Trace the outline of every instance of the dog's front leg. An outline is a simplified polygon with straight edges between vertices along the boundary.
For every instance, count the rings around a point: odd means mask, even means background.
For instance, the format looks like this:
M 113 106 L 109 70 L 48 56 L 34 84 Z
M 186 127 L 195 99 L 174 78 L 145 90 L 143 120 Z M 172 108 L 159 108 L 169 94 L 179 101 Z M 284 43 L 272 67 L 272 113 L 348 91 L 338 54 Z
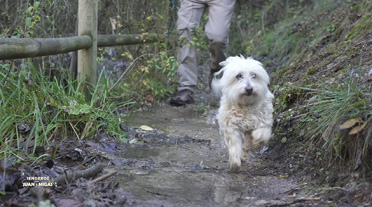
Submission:
M 240 169 L 241 164 L 242 148 L 242 140 L 243 134 L 239 131 L 228 127 L 223 130 L 222 131 L 225 143 L 228 149 L 229 153 L 229 161 L 230 171 L 234 172 L 238 172 Z
M 252 156 L 252 151 L 251 153 L 252 147 L 252 141 L 253 139 L 251 135 L 251 131 L 247 131 L 249 132 L 245 132 L 244 135 L 245 136 L 243 140 L 242 147 L 242 160 L 246 162 L 249 162 Z
M 268 142 L 268 141 L 271 137 L 271 133 L 272 133 L 271 127 L 260 127 L 252 131 L 252 138 L 253 136 L 252 145 L 252 149 L 257 149 Z

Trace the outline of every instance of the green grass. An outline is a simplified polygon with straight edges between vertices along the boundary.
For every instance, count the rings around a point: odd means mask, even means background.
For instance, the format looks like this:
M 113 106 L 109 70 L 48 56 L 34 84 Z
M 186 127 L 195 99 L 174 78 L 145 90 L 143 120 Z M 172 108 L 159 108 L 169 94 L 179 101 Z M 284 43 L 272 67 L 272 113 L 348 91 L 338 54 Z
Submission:
M 345 81 L 345 83 L 337 86 L 331 86 L 324 83 L 319 84 L 325 89 L 318 89 L 298 87 L 298 88 L 313 94 L 313 97 L 306 107 L 309 112 L 305 115 L 308 120 L 310 116 L 314 121 L 311 123 L 310 130 L 305 133 L 314 147 L 323 147 L 329 156 L 335 158 L 339 158 L 347 161 L 356 162 L 359 155 L 366 156 L 372 143 L 372 138 L 371 134 L 372 128 L 372 107 L 370 103 L 372 102 L 372 95 L 369 89 L 363 86 L 362 80 L 358 74 L 351 72 L 349 77 Z M 354 120 L 355 123 L 345 125 L 346 121 Z
M 111 100 L 112 97 L 108 91 L 110 84 L 101 73 L 97 86 L 92 90 L 92 98 L 90 102 L 85 101 L 85 97 L 80 91 L 80 86 L 76 81 L 66 78 L 63 84 L 55 78 L 51 80 L 43 74 L 43 71 L 35 68 L 31 64 L 26 62 L 20 71 L 12 71 L 7 63 L 0 65 L 0 115 L 0 141 L 1 145 L 0 152 L 0 157 L 11 156 L 20 157 L 19 154 L 23 154 L 33 159 L 38 145 L 47 148 L 51 142 L 77 138 L 78 139 L 90 138 L 96 133 L 107 133 L 125 141 L 126 134 L 120 129 L 120 124 L 126 121 L 128 117 L 118 114 L 117 108 L 125 106 L 129 106 L 134 103 L 128 101 L 118 104 Z M 22 132 L 20 128 L 28 125 L 29 129 Z

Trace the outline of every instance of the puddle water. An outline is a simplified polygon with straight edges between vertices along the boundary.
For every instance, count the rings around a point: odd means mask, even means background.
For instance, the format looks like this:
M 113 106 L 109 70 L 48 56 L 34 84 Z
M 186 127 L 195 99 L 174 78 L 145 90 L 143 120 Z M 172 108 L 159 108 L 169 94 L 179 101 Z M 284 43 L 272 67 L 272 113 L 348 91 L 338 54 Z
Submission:
M 242 172 L 235 174 L 228 172 L 228 157 L 218 132 L 218 127 L 213 117 L 201 117 L 194 114 L 192 108 L 160 107 L 154 108 L 147 112 L 136 112 L 130 126 L 135 127 L 146 125 L 169 134 L 166 138 L 139 145 L 127 145 L 127 153 L 123 154 L 123 159 L 131 159 L 133 164 L 121 167 L 117 176 L 121 186 L 128 195 L 127 206 L 244 206 L 259 205 L 258 201 L 267 200 L 282 200 L 288 198 L 287 192 L 298 187 L 294 182 L 270 174 L 256 175 L 254 169 L 263 161 L 258 158 L 252 163 L 243 163 Z
M 131 121 L 131 126 L 136 127 L 142 125 L 146 125 L 159 130 L 166 132 L 171 136 L 180 137 L 188 136 L 197 139 L 219 139 L 218 126 L 215 120 L 212 115 L 205 118 L 202 118 L 197 115 L 191 107 L 173 107 L 169 106 L 157 106 L 153 108 L 148 111 L 139 112 L 135 113 Z

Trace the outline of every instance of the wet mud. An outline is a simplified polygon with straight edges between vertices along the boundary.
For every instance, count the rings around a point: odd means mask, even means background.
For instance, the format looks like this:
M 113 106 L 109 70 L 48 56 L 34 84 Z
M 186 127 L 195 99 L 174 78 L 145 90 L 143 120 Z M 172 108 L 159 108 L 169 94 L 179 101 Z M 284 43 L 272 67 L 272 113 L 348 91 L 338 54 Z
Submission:
M 133 161 L 133 165 L 121 167 L 116 178 L 122 188 L 128 195 L 127 205 L 132 206 L 266 206 L 285 203 L 301 196 L 298 192 L 299 186 L 295 180 L 282 175 L 274 170 L 267 169 L 267 162 L 263 155 L 267 152 L 258 153 L 250 163 L 243 163 L 241 173 L 229 173 L 228 168 L 227 150 L 224 146 L 219 134 L 215 116 L 216 109 L 211 109 L 206 117 L 196 114 L 192 107 L 183 107 L 157 106 L 148 111 L 136 112 L 130 125 L 134 128 L 140 128 L 145 125 L 150 127 L 157 131 L 145 144 L 126 145 L 126 152 L 122 157 Z M 148 134 L 149 132 L 142 131 L 142 133 Z

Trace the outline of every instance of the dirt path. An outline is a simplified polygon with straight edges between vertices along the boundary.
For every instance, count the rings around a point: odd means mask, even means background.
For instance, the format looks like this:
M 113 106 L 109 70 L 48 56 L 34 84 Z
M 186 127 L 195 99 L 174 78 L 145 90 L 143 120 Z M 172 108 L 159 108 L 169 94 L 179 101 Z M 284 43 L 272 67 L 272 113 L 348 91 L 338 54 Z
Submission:
M 195 106 L 175 108 L 166 104 L 155 107 L 148 111 L 138 112 L 133 116 L 131 127 L 138 128 L 144 125 L 157 130 L 149 134 L 149 130 L 145 132 L 137 131 L 148 137 L 143 144 L 127 145 L 127 151 L 123 158 L 132 160 L 134 164 L 121 168 L 119 174 L 116 178 L 120 180 L 121 186 L 127 194 L 127 205 L 132 206 L 273 206 L 288 205 L 292 202 L 297 202 L 303 196 L 298 182 L 292 177 L 288 177 L 284 171 L 276 171 L 274 162 L 278 160 L 271 160 L 264 156 L 270 149 L 262 154 L 258 153 L 255 160 L 251 163 L 243 163 L 242 173 L 234 174 L 228 172 L 228 156 L 218 133 L 218 128 L 214 116 L 216 109 L 210 109 L 207 116 L 203 116 L 195 112 Z
M 316 201 L 302 201 L 301 198 L 310 198 L 305 196 L 298 179 L 294 176 L 289 176 L 289 167 L 284 166 L 280 162 L 285 159 L 285 154 L 279 154 L 282 149 L 276 147 L 275 152 L 270 148 L 258 152 L 252 163 L 243 163 L 242 169 L 240 173 L 235 174 L 228 171 L 228 160 L 227 151 L 219 134 L 217 121 L 215 117 L 218 106 L 218 99 L 213 96 L 206 85 L 208 74 L 204 74 L 207 70 L 200 69 L 200 86 L 195 95 L 195 104 L 185 107 L 173 107 L 166 103 L 152 108 L 146 111 L 136 112 L 133 117 L 130 126 L 134 128 L 139 128 L 144 125 L 156 130 L 151 132 L 138 130 L 135 136 L 144 137 L 144 144 L 126 145 L 127 151 L 122 157 L 133 161 L 133 165 L 122 167 L 116 177 L 119 181 L 121 187 L 126 193 L 127 200 L 126 205 L 131 206 L 260 206 L 282 206 L 311 205 L 320 202 Z

